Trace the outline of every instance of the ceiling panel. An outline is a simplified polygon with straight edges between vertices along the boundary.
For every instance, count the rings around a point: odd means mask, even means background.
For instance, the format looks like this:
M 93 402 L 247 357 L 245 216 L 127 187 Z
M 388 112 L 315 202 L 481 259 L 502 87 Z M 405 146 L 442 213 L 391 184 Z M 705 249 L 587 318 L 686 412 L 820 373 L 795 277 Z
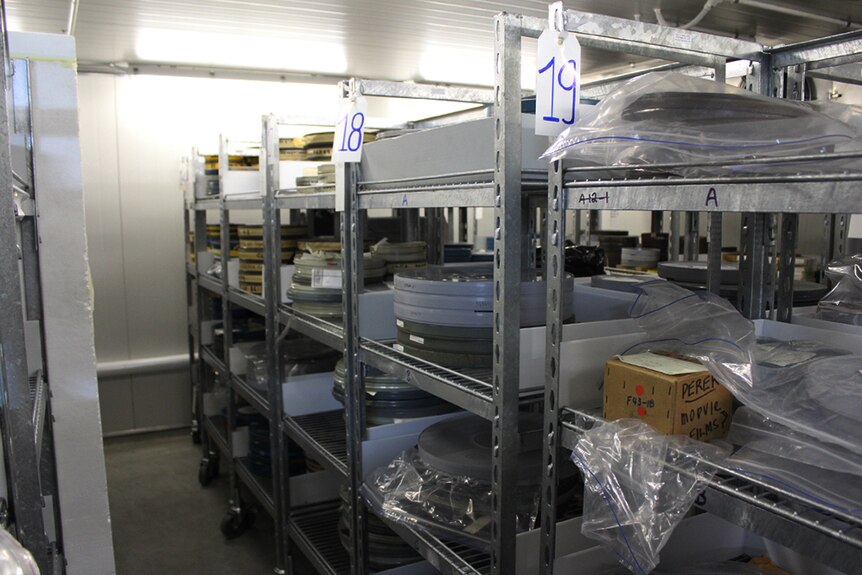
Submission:
M 398 80 L 425 80 L 488 84 L 492 47 L 491 23 L 494 15 L 504 10 L 543 18 L 547 13 L 547 2 L 535 0 L 498 2 L 483 0 L 189 0 L 80 0 L 76 31 L 79 61 L 86 62 L 125 62 L 154 61 L 186 64 L 309 71 L 319 70 L 334 74 Z M 777 7 L 772 11 L 729 0 L 713 8 L 695 29 L 755 40 L 770 45 L 829 35 L 849 29 L 831 18 L 862 24 L 862 1 L 832 0 L 761 0 Z M 565 3 L 567 8 L 656 22 L 655 8 L 660 8 L 666 21 L 674 25 L 686 23 L 699 12 L 704 3 L 693 0 L 572 0 Z M 6 0 L 10 29 L 61 33 L 66 26 L 70 0 Z M 594 71 L 634 63 L 632 58 L 586 51 L 584 69 Z M 807 16 L 787 12 L 804 11 Z

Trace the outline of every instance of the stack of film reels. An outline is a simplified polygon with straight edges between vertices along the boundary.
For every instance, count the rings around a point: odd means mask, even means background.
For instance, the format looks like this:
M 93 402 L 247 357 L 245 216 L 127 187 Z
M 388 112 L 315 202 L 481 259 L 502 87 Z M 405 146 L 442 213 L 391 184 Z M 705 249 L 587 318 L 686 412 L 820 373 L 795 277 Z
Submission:
M 395 533 L 378 517 L 372 513 L 367 513 L 368 550 L 368 566 L 374 572 L 390 570 L 400 566 L 412 564 L 418 562 L 421 558 L 414 549 Z M 343 485 L 340 491 L 340 517 L 338 525 L 339 537 L 343 546 L 349 553 L 352 547 L 350 533 L 350 504 L 347 487 Z
M 208 224 L 206 227 L 207 245 L 207 249 L 212 252 L 215 257 L 221 257 L 221 226 L 218 224 Z M 229 257 L 238 257 L 238 246 L 239 242 L 238 235 L 238 230 L 239 226 L 232 223 L 229 227 L 230 246 Z
M 403 420 L 427 417 L 448 413 L 457 410 L 455 406 L 396 377 L 367 366 L 364 379 L 366 402 L 366 420 L 369 425 L 383 425 Z M 342 359 L 335 365 L 333 395 L 343 405 L 346 374 L 344 360 Z
M 293 309 L 323 319 L 338 319 L 343 316 L 342 301 L 342 254 L 332 251 L 308 251 L 297 256 L 294 261 L 295 269 L 292 282 L 286 293 L 293 302 Z M 369 254 L 364 254 L 364 272 L 365 284 L 383 281 L 386 269 L 384 261 Z M 325 242 L 313 242 L 300 242 L 307 249 L 326 247 Z
M 303 161 L 306 159 L 305 146 L 305 142 L 303 138 L 280 138 L 279 142 L 280 160 L 283 161 Z
M 264 235 L 263 227 L 259 225 L 245 225 L 238 228 L 239 239 L 239 286 L 241 290 L 257 295 L 262 295 L 263 289 L 264 254 Z M 307 230 L 306 226 L 297 226 L 283 225 L 281 229 L 280 247 L 282 263 L 286 264 L 292 262 L 297 248 L 297 238 L 304 236 Z
M 372 247 L 372 253 L 379 258 L 385 261 L 386 267 L 386 274 L 390 276 L 407 270 L 423 268 L 427 266 L 427 244 L 423 241 L 401 242 L 390 242 L 383 240 Z
M 330 161 L 334 138 L 334 132 L 321 132 L 308 134 L 303 137 L 305 157 L 306 161 Z
M 395 290 L 394 301 L 397 330 L 396 349 L 439 365 L 456 368 L 486 368 L 492 366 L 493 324 L 493 268 L 486 265 L 444 267 L 430 266 L 423 269 L 409 270 L 395 275 Z M 546 320 L 546 282 L 537 278 L 521 283 L 520 310 L 522 328 L 543 325 Z M 574 279 L 566 273 L 561 296 L 563 318 L 571 318 L 574 308 Z

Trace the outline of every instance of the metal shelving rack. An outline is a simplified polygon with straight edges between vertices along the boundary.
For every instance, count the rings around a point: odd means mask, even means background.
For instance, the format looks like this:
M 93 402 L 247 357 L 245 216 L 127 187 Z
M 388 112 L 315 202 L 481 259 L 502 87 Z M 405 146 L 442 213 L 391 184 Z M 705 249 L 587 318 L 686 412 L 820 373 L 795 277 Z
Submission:
M 545 414 L 547 475 L 543 478 L 542 526 L 542 573 L 551 574 L 554 568 L 556 461 L 576 445 L 579 434 L 596 423 L 597 418 L 585 412 L 558 406 L 561 329 L 561 313 L 551 303 L 562 286 L 562 265 L 567 210 L 668 210 L 710 213 L 709 289 L 717 292 L 721 239 L 721 213 L 741 212 L 740 312 L 752 319 L 767 318 L 773 313 L 778 320 L 789 321 L 792 313 L 793 269 L 799 213 L 845 214 L 859 211 L 861 173 L 766 175 L 762 176 L 629 179 L 598 179 L 573 181 L 574 172 L 592 171 L 584 168 L 570 168 L 558 160 L 549 167 L 547 238 L 549 268 L 547 326 Z M 821 40 L 753 52 L 749 43 L 686 31 L 684 46 L 671 30 L 638 22 L 637 27 L 646 33 L 633 36 L 634 22 L 566 11 L 562 19 L 566 31 L 577 34 L 582 45 L 614 47 L 628 52 L 714 68 L 716 79 L 723 80 L 726 58 L 751 60 L 750 89 L 767 95 L 799 97 L 806 67 L 827 75 L 830 67 L 860 60 L 861 33 L 853 32 Z M 728 468 L 712 464 L 718 475 L 710 482 L 700 505 L 706 510 L 836 568 L 850 572 L 857 570 L 862 544 L 862 523 L 857 517 L 827 509 L 821 503 L 766 484 Z M 841 253 L 840 244 L 832 248 L 834 228 L 847 225 L 847 217 L 826 218 L 831 253 Z M 540 31 L 545 22 L 521 22 L 532 32 Z M 586 191 L 599 193 L 600 202 L 582 199 Z M 776 256 L 782 272 L 775 281 L 772 262 Z M 853 156 L 835 154 L 815 156 L 820 160 Z M 703 201 L 711 192 L 720 199 L 713 203 Z M 623 174 L 624 167 L 606 168 Z M 781 214 L 780 228 L 773 214 Z M 805 158 L 796 157 L 781 161 L 792 162 Z M 763 160 L 753 160 L 746 163 L 768 163 Z
M 280 179 L 279 126 L 293 124 L 273 116 L 264 116 L 262 124 L 262 143 L 261 168 L 264 173 L 263 203 L 265 268 L 264 296 L 266 321 L 267 377 L 270 383 L 271 447 L 273 459 L 274 500 L 276 512 L 276 572 L 290 572 L 291 544 L 301 550 L 321 574 L 342 573 L 346 555 L 337 537 L 338 505 L 334 502 L 323 512 L 319 505 L 308 507 L 292 507 L 288 468 L 288 438 L 292 439 L 328 469 L 343 476 L 345 470 L 338 455 L 345 441 L 342 434 L 339 442 L 339 423 L 343 434 L 343 421 L 338 417 L 291 417 L 285 412 L 281 387 L 284 366 L 280 362 L 283 333 L 293 329 L 325 345 L 340 349 L 342 339 L 340 326 L 295 311 L 289 306 L 281 304 L 281 252 L 279 246 L 282 210 L 334 209 L 335 205 L 334 191 L 325 189 L 314 191 L 281 188 Z
M 529 191 L 543 192 L 545 174 L 521 170 L 521 136 L 520 39 L 503 32 L 506 16 L 497 17 L 496 52 L 502 63 L 498 70 L 496 91 L 464 90 L 447 93 L 438 89 L 429 92 L 422 87 L 388 86 L 381 82 L 357 81 L 343 85 L 346 95 L 350 89 L 360 94 L 439 99 L 494 104 L 494 118 L 499 127 L 489 135 L 498 161 L 493 169 L 378 181 L 364 179 L 362 165 L 348 165 L 337 172 L 337 193 L 345 194 L 344 237 L 344 271 L 346 355 L 346 387 L 349 391 L 348 424 L 351 499 L 354 503 L 351 525 L 353 563 L 357 573 L 365 573 L 365 505 L 359 496 L 363 491 L 361 445 L 365 432 L 363 367 L 364 363 L 396 376 L 492 422 L 494 444 L 501 446 L 493 454 L 493 521 L 490 553 L 482 553 L 404 526 L 390 523 L 391 527 L 442 573 L 515 573 L 514 483 L 518 444 L 517 415 L 521 396 L 518 384 L 520 333 L 519 292 L 522 274 L 531 263 L 522 244 L 534 222 L 523 216 Z M 497 259 L 493 270 L 498 287 L 494 304 L 494 345 L 497 350 L 493 369 L 462 372 L 441 367 L 399 351 L 387 344 L 359 337 L 357 322 L 362 273 L 362 211 L 372 208 L 439 208 L 467 206 L 494 207 L 496 222 Z
M 191 266 L 187 266 L 188 301 L 190 310 L 190 344 L 196 408 L 195 416 L 203 445 L 203 458 L 201 464 L 201 483 L 205 484 L 217 474 L 220 458 L 228 462 L 230 488 L 229 511 L 221 527 L 227 536 L 238 535 L 248 523 L 250 510 L 241 498 L 240 487 L 244 486 L 262 508 L 273 517 L 276 531 L 275 569 L 278 574 L 288 571 L 288 533 L 304 545 L 328 534 L 340 547 L 335 530 L 314 532 L 314 521 L 308 520 L 294 525 L 284 501 L 289 500 L 285 433 L 306 439 L 298 443 L 318 454 L 328 454 L 327 448 L 338 453 L 337 447 L 331 447 L 332 437 L 321 431 L 315 421 L 300 421 L 297 425 L 283 426 L 284 412 L 281 400 L 280 375 L 273 348 L 279 337 L 281 327 L 289 322 L 292 328 L 325 344 L 341 347 L 340 327 L 293 311 L 279 302 L 280 279 L 276 271 L 274 282 L 269 271 L 279 269 L 280 249 L 274 249 L 271 236 L 278 233 L 279 223 L 272 229 L 272 206 L 267 195 L 257 197 L 197 199 L 187 203 L 185 211 L 186 233 L 194 226 L 194 252 L 198 254 L 206 250 L 207 211 L 217 211 L 221 233 L 221 280 L 213 278 Z M 239 210 L 251 211 L 264 215 L 266 281 L 264 298 L 227 285 L 230 238 L 230 213 Z M 232 312 L 233 308 L 242 308 L 260 316 L 266 322 L 267 362 L 269 389 L 266 395 L 251 387 L 244 379 L 231 371 L 230 352 L 232 345 Z M 243 399 L 270 422 L 273 470 L 272 480 L 252 473 L 245 457 L 234 457 L 231 436 L 235 427 L 237 398 Z M 202 345 L 201 325 L 206 320 L 205 303 L 211 297 L 221 301 L 224 343 L 220 358 L 211 345 Z M 203 394 L 215 377 L 228 389 L 227 420 L 223 426 L 204 415 Z M 334 207 L 334 192 L 278 197 L 279 208 L 296 209 L 330 209 Z M 277 131 L 273 156 L 264 156 L 261 169 L 274 166 L 266 175 L 267 186 L 277 181 L 279 158 Z M 222 138 L 220 143 L 219 166 L 228 166 L 228 141 Z M 224 170 L 219 171 L 220 188 L 224 190 Z M 303 509 L 294 509 L 300 519 L 304 518 Z M 341 422 L 342 452 L 344 443 L 344 426 Z M 305 533 L 310 529 L 316 534 L 317 539 Z M 326 463 L 334 458 L 320 457 Z
M 397 376 L 493 423 L 493 514 L 491 553 L 482 553 L 396 523 L 389 526 L 442 573 L 515 573 L 515 527 L 512 500 L 518 444 L 517 411 L 523 398 L 518 387 L 519 338 L 518 299 L 522 271 L 535 266 L 521 240 L 537 224 L 524 216 L 525 197 L 547 193 L 546 249 L 549 303 L 561 289 L 566 212 L 574 210 L 673 210 L 673 228 L 679 230 L 683 212 L 688 245 L 697 234 L 695 212 L 710 212 L 711 263 L 717 260 L 722 212 L 743 212 L 742 310 L 749 318 L 763 318 L 774 309 L 780 319 L 789 320 L 793 274 L 779 275 L 777 304 L 768 296 L 774 281 L 768 270 L 776 228 L 773 213 L 783 213 L 779 256 L 782 269 L 791 269 L 797 212 L 847 213 L 859 210 L 856 186 L 862 174 L 756 176 L 743 178 L 669 178 L 571 181 L 574 170 L 557 161 L 545 172 L 521 168 L 520 68 L 522 37 L 538 38 L 548 21 L 503 13 L 494 19 L 496 75 L 494 91 L 459 89 L 356 80 L 341 88 L 368 96 L 388 96 L 493 103 L 495 168 L 375 181 L 363 177 L 363 164 L 339 168 L 334 190 L 282 189 L 279 180 L 278 126 L 289 123 L 273 116 L 264 117 L 262 163 L 265 186 L 262 200 L 201 200 L 194 203 L 196 251 L 203 249 L 206 210 L 220 210 L 224 251 L 230 209 L 263 209 L 265 231 L 266 291 L 262 299 L 243 294 L 200 274 L 195 278 L 199 309 L 202 292 L 222 297 L 226 311 L 233 304 L 265 316 L 271 402 L 245 385 L 208 349 L 198 345 L 199 366 L 207 365 L 229 379 L 232 390 L 270 418 L 273 450 L 273 483 L 256 493 L 276 519 L 276 573 L 290 572 L 292 545 L 304 553 L 321 573 L 366 573 L 367 546 L 361 449 L 365 432 L 363 372 L 366 365 Z M 495 362 L 491 370 L 451 370 L 405 354 L 386 343 L 360 337 L 358 327 L 364 210 L 379 208 L 426 208 L 432 220 L 440 207 L 493 207 L 496 239 L 494 330 Z M 753 89 L 777 95 L 786 79 L 776 69 L 793 68 L 787 82 L 800 83 L 806 68 L 827 74 L 829 67 L 856 58 L 862 35 L 853 33 L 818 42 L 767 50 L 754 43 L 565 10 L 564 29 L 577 35 L 584 46 L 676 61 L 675 69 L 723 78 L 728 60 L 751 60 Z M 842 566 L 862 547 L 862 526 L 851 517 L 798 510 L 796 503 L 817 509 L 814 504 L 721 468 L 706 495 L 704 508 L 755 532 L 803 550 L 827 563 Z M 342 220 L 344 324 L 331 323 L 281 305 L 279 230 L 283 210 L 336 209 L 336 196 L 344 197 Z M 346 423 L 339 412 L 293 417 L 286 416 L 279 387 L 282 375 L 277 357 L 284 329 L 294 330 L 346 354 Z M 556 525 L 556 462 L 594 420 L 588 414 L 557 406 L 562 319 L 552 303 L 548 310 L 545 411 L 547 474 L 543 477 L 540 564 L 543 573 L 552 574 Z M 350 486 L 352 552 L 348 556 L 336 538 L 337 504 L 333 502 L 292 509 L 286 464 L 288 436 Z M 580 202 L 580 190 L 602 191 L 602 204 Z M 704 208 L 704 197 L 711 189 L 720 199 L 721 210 Z M 710 265 L 710 287 L 718 288 L 716 266 Z M 237 461 L 237 475 L 243 482 L 246 469 Z M 608 88 L 598 85 L 591 92 L 600 97 Z M 200 342 L 200 308 L 195 339 Z M 832 221 L 830 232 L 847 220 Z

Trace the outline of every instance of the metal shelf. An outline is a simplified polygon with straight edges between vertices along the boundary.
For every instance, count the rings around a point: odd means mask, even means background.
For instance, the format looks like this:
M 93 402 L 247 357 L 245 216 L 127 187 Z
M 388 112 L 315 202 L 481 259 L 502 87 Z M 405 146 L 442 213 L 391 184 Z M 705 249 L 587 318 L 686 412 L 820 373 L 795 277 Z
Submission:
M 784 177 L 718 178 L 660 178 L 636 180 L 604 180 L 571 182 L 566 184 L 565 209 L 614 210 L 658 210 L 738 212 L 803 213 L 857 213 L 862 197 L 859 186 L 862 174 L 839 174 L 828 176 L 801 175 Z
M 452 175 L 425 179 L 420 178 L 393 182 L 371 182 L 361 184 L 359 191 L 359 209 L 458 207 L 494 207 L 496 194 L 492 171 L 475 175 L 482 176 L 481 181 L 461 181 Z M 521 188 L 526 193 L 545 194 L 547 190 L 546 173 L 544 178 L 534 177 L 521 181 Z
M 279 319 L 284 326 L 289 324 L 291 329 L 299 332 L 336 350 L 341 350 L 343 346 L 343 328 L 341 325 L 334 323 L 297 311 L 286 305 L 282 305 L 279 309 Z
M 226 371 L 224 363 L 217 357 L 211 348 L 211 346 L 205 345 L 201 345 L 200 358 L 213 370 L 220 373 L 225 373 Z
M 457 371 L 439 366 L 394 349 L 388 344 L 362 338 L 361 345 L 365 363 L 402 379 L 457 406 L 490 420 L 493 416 L 494 412 L 490 369 L 478 369 Z
M 308 455 L 317 456 L 319 463 L 343 476 L 347 474 L 346 428 L 342 409 L 326 412 L 293 417 L 285 416 L 283 421 L 285 431 Z
M 792 490 L 781 488 L 723 465 L 706 461 L 716 475 L 708 483 L 701 507 L 705 510 L 757 534 L 789 547 L 813 559 L 844 572 L 852 572 L 859 569 L 859 558 L 862 551 L 862 518 L 830 509 L 818 501 Z M 573 449 L 583 431 L 602 420 L 594 415 L 565 408 L 561 412 L 562 445 L 569 450 Z
M 335 209 L 335 199 L 334 184 L 325 186 L 326 190 L 316 191 L 297 191 L 299 190 L 313 190 L 315 187 L 301 188 L 295 190 L 282 190 L 276 197 L 276 204 L 279 209 Z
M 345 575 L 351 573 L 351 565 L 349 555 L 342 545 L 339 535 L 339 524 L 340 514 L 338 501 L 334 501 L 296 508 L 291 511 L 288 521 L 288 529 L 290 537 L 321 575 Z
M 265 303 L 262 297 L 231 287 L 228 290 L 228 299 L 231 303 L 261 316 L 265 316 Z
M 223 287 L 221 281 L 206 274 L 200 274 L 197 278 L 198 284 L 200 287 L 220 297 L 223 297 Z
M 359 199 L 360 209 L 405 208 L 458 207 L 490 207 L 494 205 L 494 182 L 489 182 L 433 185 L 426 186 L 406 187 L 395 190 L 364 190 L 359 192 Z
M 208 436 L 215 445 L 223 457 L 228 461 L 231 457 L 231 451 L 223 427 L 217 419 L 225 420 L 217 416 L 206 416 L 204 419 L 204 427 Z
M 235 465 L 237 476 L 248 489 L 255 497 L 260 505 L 264 508 L 271 517 L 276 518 L 273 496 L 272 482 L 270 478 L 262 477 L 257 475 L 252 472 L 249 466 L 247 457 L 242 457 L 235 460 Z
M 245 381 L 245 379 L 234 374 L 231 374 L 231 384 L 240 396 L 244 399 L 257 411 L 268 420 L 270 419 L 270 411 L 268 398 L 252 387 Z
M 237 199 L 225 198 L 224 203 L 225 209 L 229 211 L 238 210 L 262 210 L 263 204 L 263 198 L 259 196 L 253 197 L 244 196 L 246 197 L 236 198 Z
M 193 208 L 196 210 L 220 210 L 220 199 L 215 197 L 211 198 L 203 199 L 197 199 L 194 201 Z
M 382 515 L 375 513 L 374 506 L 365 505 L 369 511 L 379 516 L 381 520 L 443 575 L 484 575 L 490 572 L 490 557 L 488 553 L 450 541 L 445 541 L 427 532 L 415 530 L 403 524 L 394 522 Z M 361 488 L 361 495 L 367 500 L 375 497 L 365 484 Z
M 197 270 L 194 264 L 187 262 L 186 267 L 186 273 L 190 276 L 194 278 L 197 277 Z

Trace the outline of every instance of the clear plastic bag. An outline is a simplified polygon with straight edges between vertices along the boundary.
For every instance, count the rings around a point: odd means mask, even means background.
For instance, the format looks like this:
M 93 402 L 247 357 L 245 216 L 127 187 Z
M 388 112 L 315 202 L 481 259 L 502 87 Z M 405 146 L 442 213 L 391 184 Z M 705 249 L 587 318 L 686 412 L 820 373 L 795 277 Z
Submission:
M 741 407 L 735 414 L 727 440 L 742 447 L 729 458 L 728 466 L 742 473 L 790 491 L 838 511 L 862 518 L 862 455 L 822 442 L 767 419 L 746 407 Z
M 854 255 L 849 258 L 829 263 L 825 272 L 827 276 L 834 284 L 833 288 L 818 304 L 816 315 L 819 319 L 855 325 L 862 325 L 862 255 Z
M 762 567 L 753 563 L 746 563 L 735 561 L 726 561 L 719 563 L 706 563 L 683 568 L 671 569 L 667 569 L 659 568 L 654 571 L 654 575 L 777 575 L 781 572 L 769 567 Z M 622 575 L 628 572 L 618 569 L 616 570 L 602 573 L 601 575 Z
M 640 420 L 623 419 L 601 424 L 587 431 L 581 436 L 572 453 L 572 459 L 584 475 L 585 488 L 582 532 L 585 536 L 599 541 L 612 550 L 623 565 L 637 575 L 645 575 L 653 570 L 659 561 L 659 553 L 715 470 L 709 463 L 723 460 L 729 451 L 722 446 L 702 443 L 683 436 L 665 436 Z
M 862 418 L 862 358 L 815 342 L 756 339 L 753 323 L 742 316 L 725 300 L 704 292 L 695 293 L 667 282 L 650 282 L 640 285 L 641 292 L 630 311 L 647 335 L 647 340 L 631 347 L 624 354 L 652 351 L 679 354 L 697 359 L 741 402 L 766 417 L 819 440 L 838 445 L 856 453 L 862 453 L 859 431 Z
M 8 532 L 4 529 L 0 528 L 0 575 L 40 575 L 40 571 L 30 552 L 25 548 Z
M 731 162 L 744 159 L 816 154 L 835 151 L 837 146 L 857 148 L 854 110 L 842 109 L 843 121 L 831 116 L 834 108 L 814 107 L 804 103 L 770 98 L 722 83 L 673 73 L 649 73 L 629 81 L 598 104 L 594 113 L 565 130 L 541 157 L 554 160 L 565 158 L 599 166 L 629 165 L 647 167 L 651 164 L 713 162 Z M 672 172 L 684 175 L 728 174 L 727 168 L 704 166 L 677 167 Z M 730 166 L 730 171 L 755 169 L 755 166 Z M 820 170 L 824 162 L 818 161 L 804 166 Z M 773 172 L 781 166 L 771 165 L 766 168 Z
M 367 483 L 371 488 L 374 496 L 368 499 L 369 504 L 394 521 L 431 532 L 447 538 L 453 538 L 478 548 L 486 548 L 490 539 L 492 489 L 490 482 L 470 477 L 444 474 L 426 465 L 419 457 L 416 448 L 404 452 L 386 467 L 378 469 Z M 518 489 L 516 497 L 516 523 L 519 532 L 535 528 L 537 519 L 539 502 L 539 489 Z

